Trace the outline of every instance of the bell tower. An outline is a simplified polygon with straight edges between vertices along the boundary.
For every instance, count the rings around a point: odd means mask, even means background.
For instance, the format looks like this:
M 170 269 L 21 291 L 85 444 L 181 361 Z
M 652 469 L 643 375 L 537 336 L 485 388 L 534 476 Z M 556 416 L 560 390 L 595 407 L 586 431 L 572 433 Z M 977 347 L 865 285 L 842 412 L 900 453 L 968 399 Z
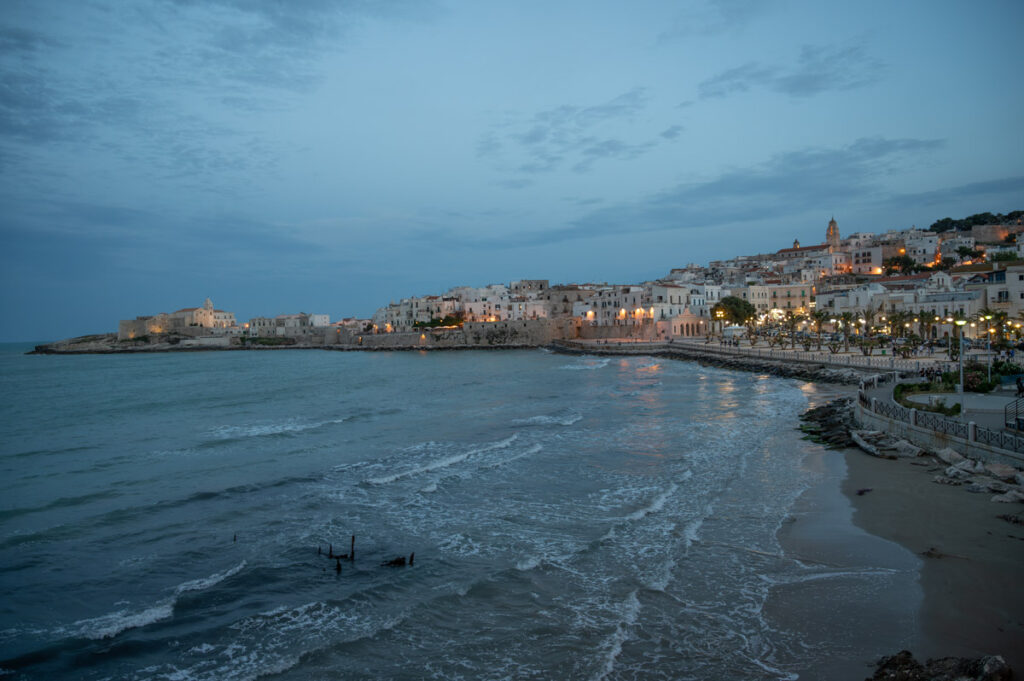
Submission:
M 830 251 L 838 251 L 840 247 L 840 237 L 837 223 L 833 216 L 828 224 L 826 232 L 826 244 L 830 247 Z

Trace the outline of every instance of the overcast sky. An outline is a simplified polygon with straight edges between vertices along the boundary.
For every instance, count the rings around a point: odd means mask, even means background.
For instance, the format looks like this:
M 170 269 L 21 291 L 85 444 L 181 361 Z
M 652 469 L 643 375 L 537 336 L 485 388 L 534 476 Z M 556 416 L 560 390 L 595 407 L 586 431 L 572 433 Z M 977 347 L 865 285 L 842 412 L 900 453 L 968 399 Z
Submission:
M 118 319 L 200 305 L 206 296 L 241 319 L 301 311 L 358 317 L 401 297 L 522 278 L 626 283 L 658 278 L 674 266 L 822 241 L 829 217 L 836 216 L 841 234 L 927 226 L 940 217 L 1024 209 L 1024 90 L 1021 78 L 1024 5 L 1020 0 L 814 2 L 807 0 L 604 1 L 249 0 L 5 1 L 0 3 L 0 273 L 3 292 L 0 341 L 46 340 L 116 329 Z

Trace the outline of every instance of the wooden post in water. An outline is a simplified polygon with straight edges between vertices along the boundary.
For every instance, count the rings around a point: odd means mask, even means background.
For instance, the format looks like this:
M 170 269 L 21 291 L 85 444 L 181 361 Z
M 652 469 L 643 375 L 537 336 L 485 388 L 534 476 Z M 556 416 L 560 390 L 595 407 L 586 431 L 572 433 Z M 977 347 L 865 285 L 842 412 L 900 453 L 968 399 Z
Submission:
M 355 537 L 353 534 L 351 537 L 351 545 L 350 549 L 349 560 L 354 562 L 354 547 Z

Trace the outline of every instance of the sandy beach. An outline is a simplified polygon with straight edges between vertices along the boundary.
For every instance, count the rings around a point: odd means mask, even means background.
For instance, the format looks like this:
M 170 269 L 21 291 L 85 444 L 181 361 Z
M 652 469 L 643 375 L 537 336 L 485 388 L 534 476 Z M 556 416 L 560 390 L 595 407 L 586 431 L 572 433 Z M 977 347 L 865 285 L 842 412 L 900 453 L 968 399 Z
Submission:
M 801 678 L 862 679 L 872 675 L 877 658 L 909 648 L 920 661 L 930 657 L 1001 655 L 1017 670 L 1024 670 L 1024 589 L 1020 585 L 1020 567 L 1024 562 L 1024 529 L 996 516 L 1023 510 L 1019 506 L 991 502 L 991 494 L 973 494 L 960 487 L 937 484 L 931 480 L 944 467 L 932 457 L 893 461 L 874 458 L 856 449 L 822 451 L 808 456 L 805 464 L 820 480 L 803 494 L 777 536 L 788 556 L 810 565 L 826 566 L 822 578 L 778 586 L 765 610 L 782 625 L 804 629 L 808 641 L 839 636 L 849 642 L 850 655 L 846 660 L 830 659 L 800 672 Z M 816 386 L 811 407 L 847 393 L 840 388 Z M 865 569 L 887 576 L 876 587 L 862 579 Z M 844 568 L 861 572 L 861 579 L 846 578 Z M 941 553 L 943 557 L 925 557 L 929 548 Z

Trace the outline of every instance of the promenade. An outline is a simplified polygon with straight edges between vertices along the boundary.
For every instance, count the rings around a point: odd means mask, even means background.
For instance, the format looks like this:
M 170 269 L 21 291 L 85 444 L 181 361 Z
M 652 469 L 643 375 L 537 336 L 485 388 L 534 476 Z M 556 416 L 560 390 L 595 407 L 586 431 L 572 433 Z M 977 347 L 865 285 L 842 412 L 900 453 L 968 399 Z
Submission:
M 892 396 L 894 381 L 914 382 L 917 376 L 928 370 L 957 371 L 958 363 L 950 361 L 947 355 L 937 352 L 921 354 L 906 359 L 889 355 L 864 355 L 859 352 L 821 352 L 789 348 L 751 347 L 746 343 L 736 346 L 696 339 L 674 339 L 670 342 L 623 339 L 558 341 L 558 345 L 575 351 L 602 354 L 692 354 L 694 359 L 711 356 L 726 360 L 733 358 L 769 364 L 807 367 L 809 371 L 789 373 L 791 377 L 817 380 L 821 369 L 854 369 L 862 375 L 861 407 L 874 413 L 872 425 L 912 439 L 913 435 L 904 425 L 910 425 L 921 433 L 928 431 L 939 438 L 928 445 L 940 447 L 955 443 L 944 438 L 960 438 L 959 448 L 966 454 L 976 453 L 983 448 L 998 456 L 1006 456 L 1001 460 L 1019 465 L 1024 448 L 1024 439 L 1018 431 L 1005 427 L 1004 408 L 1016 400 L 1016 391 L 1008 386 L 988 394 L 970 393 L 925 394 L 911 396 L 923 406 L 932 400 L 943 399 L 947 405 L 962 404 L 960 415 L 947 417 L 920 409 L 913 410 L 895 403 Z M 968 356 L 984 363 L 989 359 L 983 352 Z

